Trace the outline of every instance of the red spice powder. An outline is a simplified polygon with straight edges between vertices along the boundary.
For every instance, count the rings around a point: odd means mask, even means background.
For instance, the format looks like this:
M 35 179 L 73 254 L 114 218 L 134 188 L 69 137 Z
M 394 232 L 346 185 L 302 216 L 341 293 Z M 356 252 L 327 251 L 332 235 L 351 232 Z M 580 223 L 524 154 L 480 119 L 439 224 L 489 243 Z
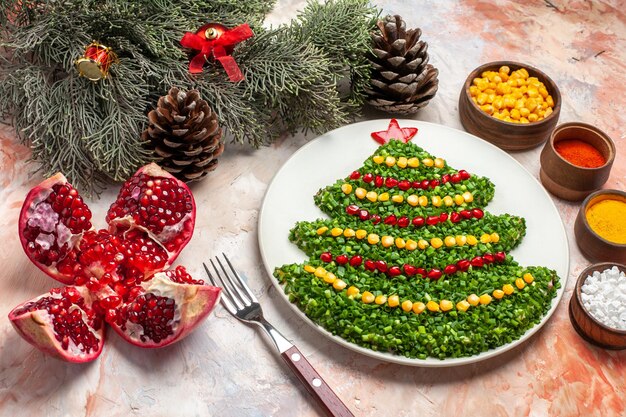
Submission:
M 554 144 L 555 150 L 566 160 L 575 165 L 586 168 L 596 168 L 605 164 L 606 160 L 602 154 L 592 145 L 584 141 L 576 139 L 568 139 L 559 141 Z

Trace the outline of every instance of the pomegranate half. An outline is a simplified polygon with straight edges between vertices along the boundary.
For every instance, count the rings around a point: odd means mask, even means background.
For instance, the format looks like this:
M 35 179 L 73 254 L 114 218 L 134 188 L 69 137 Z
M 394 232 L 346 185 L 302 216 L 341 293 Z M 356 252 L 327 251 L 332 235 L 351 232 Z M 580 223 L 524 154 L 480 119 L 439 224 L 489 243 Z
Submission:
M 53 290 L 15 308 L 9 315 L 14 326 L 25 339 L 43 351 L 72 362 L 86 362 L 94 359 L 100 354 L 104 340 L 104 322 L 108 322 L 122 338 L 138 346 L 157 347 L 171 344 L 189 334 L 212 310 L 219 299 L 220 289 L 193 279 L 182 266 L 166 271 L 192 237 L 195 221 L 195 201 L 188 187 L 154 163 L 141 168 L 124 184 L 106 216 L 107 229 L 96 230 L 91 223 L 91 212 L 81 197 L 62 174 L 57 174 L 32 189 L 27 196 L 20 214 L 19 229 L 21 243 L 30 260 L 52 278 L 72 286 Z

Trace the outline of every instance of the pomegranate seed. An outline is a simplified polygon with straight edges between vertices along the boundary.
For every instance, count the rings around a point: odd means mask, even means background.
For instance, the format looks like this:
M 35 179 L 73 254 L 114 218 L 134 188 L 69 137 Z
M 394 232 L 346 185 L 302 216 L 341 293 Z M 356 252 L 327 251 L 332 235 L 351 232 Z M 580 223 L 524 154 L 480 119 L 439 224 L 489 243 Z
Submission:
M 359 172 L 360 171 L 353 171 L 350 175 L 349 179 L 355 180 L 359 179 L 361 175 Z
M 435 225 L 440 222 L 438 221 L 440 220 L 438 216 L 428 216 L 426 219 L 426 224 L 431 225 Z
M 368 173 L 363 176 L 363 181 L 367 183 L 369 183 L 373 181 L 374 179 L 374 175 L 372 173 Z
M 470 264 L 474 267 L 480 267 L 484 266 L 484 262 L 482 257 L 480 256 L 475 256 L 470 262 Z
M 347 255 L 343 254 L 335 257 L 335 259 L 336 263 L 340 265 L 345 265 L 347 262 L 348 264 L 348 259 Z
M 460 170 L 458 172 L 462 180 L 466 180 L 470 178 L 472 176 L 465 170 Z
M 412 188 L 417 190 L 421 188 L 421 184 L 420 181 L 413 181 L 412 184 Z
M 452 264 L 450 264 L 445 267 L 443 272 L 447 275 L 451 275 L 457 272 L 457 266 Z
M 350 215 L 357 215 L 359 211 L 359 207 L 355 205 L 350 205 L 346 207 L 346 213 Z
M 452 223 L 456 223 L 460 222 L 462 218 L 460 214 L 457 212 L 452 212 L 450 215 L 450 220 Z
M 397 266 L 393 266 L 389 268 L 387 272 L 391 277 L 394 277 L 399 275 L 402 273 L 401 269 Z
M 374 184 L 375 186 L 379 188 L 383 186 L 384 181 L 383 177 L 382 177 L 378 175 L 375 177 Z
M 452 174 L 450 178 L 450 182 L 455 183 L 459 183 L 462 179 L 460 175 L 461 174 L 456 173 L 454 174 Z
M 461 210 L 459 213 L 462 218 L 466 219 L 470 219 L 472 217 L 472 213 L 468 210 Z
M 362 261 L 362 257 L 358 255 L 353 255 L 349 262 L 351 266 L 356 267 L 361 265 Z
M 382 260 L 379 260 L 375 262 L 376 269 L 380 272 L 383 273 L 387 271 L 387 266 L 386 262 Z
M 410 182 L 407 180 L 403 180 L 398 183 L 398 188 L 401 190 L 406 191 L 410 189 L 411 187 L 411 182 Z
M 437 187 L 439 184 L 439 180 L 435 179 L 432 179 L 429 184 L 429 187 L 433 189 Z
M 448 214 L 444 212 L 439 215 L 439 218 L 440 222 L 444 222 L 447 221 L 448 217 Z
M 443 174 L 441 178 L 441 182 L 444 184 L 450 181 L 450 174 Z
M 365 209 L 361 209 L 359 212 L 359 219 L 363 221 L 364 221 L 368 220 L 370 216 L 369 211 Z
M 409 276 L 412 276 L 416 274 L 417 273 L 417 269 L 415 266 L 408 264 L 404 264 L 403 267 L 404 272 Z
M 403 216 L 398 219 L 398 223 L 397 223 L 399 227 L 404 228 L 409 226 L 410 222 L 409 218 L 405 216 Z
M 430 279 L 434 280 L 438 280 L 442 276 L 442 272 L 438 269 L 432 269 L 428 271 L 427 276 Z
M 412 224 L 416 227 L 421 227 L 425 225 L 425 220 L 423 217 L 419 216 L 417 217 L 416 217 L 412 220 Z
M 470 261 L 465 259 L 461 259 L 463 260 L 459 260 L 456 265 L 457 265 L 458 269 L 464 272 L 468 270 L 470 266 Z
M 320 259 L 324 262 L 328 263 L 332 261 L 333 259 L 333 258 L 330 252 L 325 252 L 320 255 Z
M 484 215 L 484 213 L 481 209 L 477 208 L 475 208 L 471 210 L 472 216 L 477 219 L 481 219 Z
M 501 263 L 505 261 L 506 260 L 506 256 L 505 252 L 500 251 L 500 252 L 495 253 L 494 256 L 495 261 Z
M 485 253 L 482 257 L 483 260 L 485 264 L 490 264 L 494 262 L 495 260 L 495 258 L 493 254 L 489 253 Z
M 380 215 L 372 215 L 371 218 L 373 224 L 375 225 L 381 222 L 381 220 L 382 220 Z
M 394 225 L 397 223 L 397 219 L 395 215 L 392 214 L 392 215 L 387 216 L 384 220 L 384 224 L 390 225 Z
M 369 271 L 373 271 L 376 269 L 376 265 L 374 261 L 370 260 L 366 260 L 364 263 L 364 265 L 365 269 Z
M 429 180 L 425 179 L 426 180 L 421 181 L 420 186 L 423 189 L 427 189 L 429 186 L 429 182 L 430 184 Z
M 416 269 L 417 274 L 419 274 L 425 277 L 427 273 L 426 269 L 420 267 Z
M 385 179 L 385 186 L 389 188 L 393 188 L 397 186 L 398 184 L 398 180 L 394 178 L 390 177 Z

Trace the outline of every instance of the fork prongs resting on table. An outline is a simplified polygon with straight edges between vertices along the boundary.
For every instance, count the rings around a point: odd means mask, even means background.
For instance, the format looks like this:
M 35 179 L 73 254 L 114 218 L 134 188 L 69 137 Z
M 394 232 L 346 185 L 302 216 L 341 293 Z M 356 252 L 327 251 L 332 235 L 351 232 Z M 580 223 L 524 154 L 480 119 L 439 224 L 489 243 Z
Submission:
M 204 262 L 203 265 L 212 284 L 223 289 L 220 300 L 223 307 L 236 318 L 243 322 L 256 324 L 261 327 L 274 343 L 281 356 L 322 408 L 328 416 L 344 417 L 353 415 L 352 413 L 326 383 L 295 345 L 294 345 L 283 336 L 264 318 L 261 306 L 256 297 L 247 284 L 239 275 L 226 255 L 222 253 L 223 261 L 218 257 L 210 260 L 214 274 Z

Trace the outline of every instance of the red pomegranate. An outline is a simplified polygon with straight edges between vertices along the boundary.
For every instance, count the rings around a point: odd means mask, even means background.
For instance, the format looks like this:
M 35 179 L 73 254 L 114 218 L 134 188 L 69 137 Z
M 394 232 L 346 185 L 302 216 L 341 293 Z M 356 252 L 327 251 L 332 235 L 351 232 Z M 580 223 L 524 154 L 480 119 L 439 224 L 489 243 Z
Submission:
M 196 210 L 193 197 L 188 187 L 155 164 L 150 164 L 138 170 L 123 186 L 107 214 L 108 229 L 95 230 L 91 223 L 91 212 L 81 197 L 62 174 L 57 174 L 33 188 L 26 197 L 19 219 L 19 232 L 22 245 L 30 260 L 52 278 L 70 286 L 56 289 L 16 307 L 8 316 L 22 337 L 41 350 L 71 362 L 86 362 L 94 359 L 100 354 L 104 341 L 104 322 L 108 322 L 122 338 L 138 346 L 157 347 L 168 345 L 186 336 L 210 313 L 219 299 L 220 289 L 193 279 L 182 266 L 166 271 L 192 237 Z

